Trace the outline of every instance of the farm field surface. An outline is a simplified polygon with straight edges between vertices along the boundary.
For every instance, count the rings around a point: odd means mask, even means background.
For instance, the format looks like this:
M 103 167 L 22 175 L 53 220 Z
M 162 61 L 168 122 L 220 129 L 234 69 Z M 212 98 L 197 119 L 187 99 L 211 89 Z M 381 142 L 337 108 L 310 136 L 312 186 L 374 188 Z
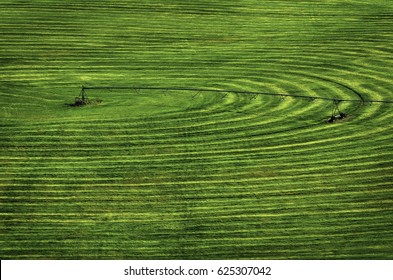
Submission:
M 393 1 L 335 1 L 180 0 L 60 1 L 47 0 L 27 1 L 0 1 L 0 259 L 393 259 L 393 110 L 393 40 Z M 101 103 L 80 107 L 71 106 L 82 87 L 149 87 L 157 89 L 106 88 L 85 90 L 90 99 L 102 99 Z M 301 95 L 354 101 L 340 103 L 338 108 L 348 116 L 333 123 L 326 123 L 335 107 L 331 100 L 284 97 L 279 94 Z M 272 93 L 279 95 L 243 94 L 235 91 Z M 190 88 L 217 90 L 209 92 Z

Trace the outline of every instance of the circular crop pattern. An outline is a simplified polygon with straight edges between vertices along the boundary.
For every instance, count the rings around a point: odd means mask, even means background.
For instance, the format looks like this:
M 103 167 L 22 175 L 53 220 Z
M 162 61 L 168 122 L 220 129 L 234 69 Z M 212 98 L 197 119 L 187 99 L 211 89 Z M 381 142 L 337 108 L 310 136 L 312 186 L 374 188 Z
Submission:
M 2 38 L 0 80 L 0 146 L 1 239 L 0 252 L 3 259 L 391 259 L 393 250 L 392 129 L 392 5 L 382 1 L 300 1 L 191 1 L 111 1 L 73 1 L 62 4 L 57 1 L 46 0 L 33 3 L 3 1 L 0 5 L 0 31 Z M 87 106 L 68 106 L 78 94 L 83 83 L 87 98 L 102 100 Z M 328 123 L 330 117 L 341 112 L 345 114 L 345 118 Z

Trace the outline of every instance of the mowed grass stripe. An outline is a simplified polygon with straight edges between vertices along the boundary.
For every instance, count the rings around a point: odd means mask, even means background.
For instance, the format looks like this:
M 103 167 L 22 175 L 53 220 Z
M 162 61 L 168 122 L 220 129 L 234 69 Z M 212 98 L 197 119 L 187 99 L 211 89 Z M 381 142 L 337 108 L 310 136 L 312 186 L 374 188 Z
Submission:
M 273 198 L 267 200 L 263 215 L 271 216 L 271 214 L 279 216 L 283 213 L 291 215 L 286 212 L 291 211 L 293 215 L 300 215 L 309 216 L 306 212 L 313 212 L 315 215 L 320 212 L 326 211 L 330 214 L 341 213 L 345 210 L 349 213 L 363 211 L 391 213 L 388 206 L 392 204 L 392 198 L 380 202 L 376 200 L 384 196 L 383 191 L 375 191 L 371 193 L 372 202 L 351 202 L 343 201 L 343 207 L 333 210 L 332 204 L 327 202 L 326 194 L 314 195 L 291 195 L 292 201 L 304 202 L 306 206 L 300 206 L 298 210 L 295 205 L 289 201 L 283 201 L 284 205 L 276 203 L 272 203 Z M 217 201 L 222 204 L 216 207 L 206 202 L 204 206 L 190 208 L 193 212 L 193 217 L 198 217 L 202 219 L 209 211 L 216 210 L 212 217 L 232 216 L 241 213 L 248 215 L 258 214 L 254 207 L 260 202 L 260 199 L 253 198 L 247 199 L 239 196 L 243 203 L 251 204 L 243 209 L 237 205 L 225 206 L 224 201 Z M 109 214 L 110 218 L 114 221 L 119 217 L 126 218 L 126 216 L 144 217 L 149 220 L 149 214 L 141 214 L 140 211 L 146 211 L 146 205 L 139 201 L 132 201 L 133 205 L 136 209 L 133 211 L 126 211 L 122 214 L 122 208 L 126 207 L 130 200 L 124 200 L 110 197 L 110 199 L 98 198 L 97 202 L 104 203 L 112 209 L 117 209 L 120 213 L 115 215 Z M 73 218 L 77 221 L 83 217 L 90 217 L 93 219 L 108 216 L 105 212 L 101 213 L 82 212 L 78 214 L 74 207 L 69 207 L 67 217 L 53 217 L 44 213 L 38 215 L 20 214 L 11 219 L 6 218 L 8 222 L 24 221 L 25 218 L 36 218 L 41 219 L 41 216 L 48 216 L 51 218 L 64 219 Z M 56 207 L 63 206 L 67 203 L 73 202 L 75 206 L 95 207 L 98 204 L 88 203 L 91 199 L 84 198 L 79 200 L 75 199 L 50 199 L 48 202 L 48 207 Z M 20 203 L 16 198 L 15 205 L 20 205 L 23 201 L 26 205 L 26 211 L 41 204 L 39 201 L 35 202 L 28 199 L 20 199 Z M 172 213 L 171 209 L 175 210 L 182 206 L 188 205 L 184 203 L 169 203 L 166 213 Z M 310 199 L 314 199 L 318 203 L 318 207 L 315 204 L 309 205 L 305 202 Z M 118 203 L 118 208 L 111 207 L 110 203 Z M 150 203 L 152 207 L 158 210 L 161 209 L 156 205 Z M 356 192 L 345 192 L 345 195 L 354 195 Z M 344 194 L 339 196 L 335 195 L 334 197 L 341 200 Z M 206 196 L 199 199 L 212 199 L 215 197 L 210 197 Z M 156 198 L 158 204 L 159 197 L 148 197 L 150 200 Z M 263 194 L 254 194 L 259 197 Z M 184 199 L 190 198 L 185 195 Z M 387 207 L 384 209 L 378 209 L 382 207 Z M 3 206 L 8 209 L 7 205 Z M 347 209 L 352 206 L 351 210 Z M 182 212 L 178 210 L 174 212 Z
M 165 158 L 186 155 L 195 159 L 202 158 L 225 157 L 242 154 L 244 156 L 254 153 L 259 153 L 279 154 L 284 153 L 291 149 L 296 148 L 295 152 L 300 153 L 315 150 L 315 151 L 328 149 L 330 147 L 334 147 L 338 150 L 342 150 L 347 147 L 350 148 L 361 149 L 350 143 L 351 139 L 359 139 L 359 145 L 368 142 L 371 135 L 378 137 L 373 141 L 385 141 L 389 136 L 388 131 L 384 134 L 379 134 L 386 129 L 382 127 L 371 133 L 364 132 L 358 135 L 338 136 L 331 138 L 324 138 L 306 142 L 296 142 L 289 144 L 283 140 L 275 142 L 274 139 L 268 142 L 250 146 L 244 145 L 250 142 L 242 140 L 240 134 L 238 142 L 237 141 L 234 146 L 230 146 L 226 149 L 217 150 L 213 149 L 209 150 L 190 149 L 189 151 L 183 151 L 179 152 L 178 150 L 159 152 L 153 148 L 154 153 L 143 152 L 143 150 L 160 141 L 147 142 L 145 147 L 141 146 L 142 152 L 137 157 L 143 159 L 160 157 Z M 59 153 L 73 155 L 85 151 L 92 155 L 100 153 L 96 148 L 102 148 L 103 151 L 113 152 L 120 151 L 133 151 L 133 149 L 130 150 L 130 144 L 124 143 L 124 146 L 116 146 L 116 141 L 109 143 L 85 143 L 79 147 L 77 151 L 73 150 Z M 69 143 L 61 143 L 50 145 L 49 144 L 41 146 L 27 145 L 24 147 L 31 148 L 38 153 L 44 153 L 50 151 L 58 151 L 58 149 L 65 149 L 79 143 L 77 141 Z M 204 147 L 204 144 L 199 141 L 189 141 L 174 145 L 165 145 L 167 149 L 184 148 L 185 143 L 200 143 L 199 146 Z M 23 145 L 20 147 L 10 148 L 10 151 L 14 150 L 15 154 L 21 153 L 24 155 Z M 258 137 L 249 143 L 257 143 Z M 219 141 L 213 144 L 218 145 L 223 142 Z M 294 137 L 290 137 L 292 140 Z
M 75 164 L 71 164 L 68 168 L 56 169 L 52 167 L 30 168 L 35 171 L 30 173 L 43 178 L 52 179 L 55 175 L 57 180 L 68 178 L 71 172 L 75 177 L 80 177 L 85 174 L 93 173 L 94 171 L 99 170 L 101 176 L 110 178 L 119 177 L 126 173 L 118 168 L 125 166 L 121 164 L 116 166 L 111 161 L 108 166 L 102 166 L 102 163 L 98 166 L 85 165 L 82 171 L 75 168 Z M 312 163 L 301 163 L 305 160 L 298 159 L 298 161 L 289 162 L 285 164 L 280 164 L 280 172 L 286 172 L 291 171 L 294 173 L 298 173 L 321 169 L 322 167 L 326 167 L 328 169 L 341 168 L 345 169 L 348 165 L 346 159 L 336 160 L 338 159 L 327 159 L 320 161 L 316 160 Z M 215 163 L 207 163 L 203 166 L 208 167 L 210 171 L 219 173 L 220 171 L 233 172 L 238 175 L 248 171 L 255 166 L 262 168 L 269 168 L 273 169 L 277 166 L 275 158 L 270 164 L 266 164 L 266 161 L 258 160 L 253 160 L 254 165 L 250 166 L 233 166 L 234 161 L 224 162 L 220 166 Z M 366 169 L 373 166 L 391 166 L 392 162 L 391 160 L 380 160 L 381 155 L 378 155 L 368 161 L 358 161 L 362 158 L 352 159 L 355 163 L 350 164 L 348 168 L 362 167 Z M 164 167 L 168 169 L 167 173 L 172 173 L 176 174 L 176 168 L 179 168 L 182 163 L 181 161 L 173 162 L 163 165 L 161 161 L 158 163 L 145 163 L 146 166 L 141 166 L 140 162 L 138 163 L 139 167 L 152 168 Z M 20 170 L 29 170 L 29 168 L 23 167 L 23 169 L 17 168 L 12 172 L 0 173 L 4 176 L 12 176 L 19 175 L 18 179 L 28 179 L 32 177 L 21 174 Z M 190 166 L 199 167 L 198 162 Z M 247 163 L 248 161 L 243 160 L 242 163 Z M 295 163 L 297 168 L 295 170 L 294 168 Z

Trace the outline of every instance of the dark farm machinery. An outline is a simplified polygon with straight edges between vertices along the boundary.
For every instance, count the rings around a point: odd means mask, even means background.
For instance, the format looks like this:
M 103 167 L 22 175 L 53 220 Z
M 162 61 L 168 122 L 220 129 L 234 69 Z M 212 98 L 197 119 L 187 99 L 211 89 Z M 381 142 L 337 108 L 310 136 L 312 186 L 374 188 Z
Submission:
M 86 93 L 86 89 L 88 89 L 83 85 L 82 84 L 80 95 L 76 97 L 74 103 L 71 105 L 78 107 L 86 105 L 93 104 L 101 103 L 103 101 L 99 99 L 95 99 L 93 100 L 89 99 Z
M 339 106 L 342 101 L 343 100 L 335 99 L 333 101 L 333 105 L 332 114 L 330 118 L 329 118 L 327 122 L 331 123 L 337 121 L 335 120 L 340 120 L 345 118 L 346 116 L 346 114 L 340 110 Z

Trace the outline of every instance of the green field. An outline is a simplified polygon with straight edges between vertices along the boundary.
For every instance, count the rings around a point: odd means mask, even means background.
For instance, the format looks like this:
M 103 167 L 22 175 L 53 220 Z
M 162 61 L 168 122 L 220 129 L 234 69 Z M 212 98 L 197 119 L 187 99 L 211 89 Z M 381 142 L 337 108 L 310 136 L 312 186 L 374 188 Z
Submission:
M 80 92 L 82 86 L 106 86 L 188 88 L 295 94 L 342 99 L 392 101 L 393 97 L 393 1 L 378 0 L 358 1 L 323 0 L 319 1 L 197 0 L 131 0 L 109 1 L 0 0 L 0 259 L 393 259 L 393 103 L 343 102 L 340 107 L 349 117 L 331 124 L 325 121 L 330 117 L 333 105 L 330 101 L 263 95 L 211 92 L 115 89 L 87 90 L 88 97 L 102 99 L 102 103 L 81 107 L 68 106 Z

